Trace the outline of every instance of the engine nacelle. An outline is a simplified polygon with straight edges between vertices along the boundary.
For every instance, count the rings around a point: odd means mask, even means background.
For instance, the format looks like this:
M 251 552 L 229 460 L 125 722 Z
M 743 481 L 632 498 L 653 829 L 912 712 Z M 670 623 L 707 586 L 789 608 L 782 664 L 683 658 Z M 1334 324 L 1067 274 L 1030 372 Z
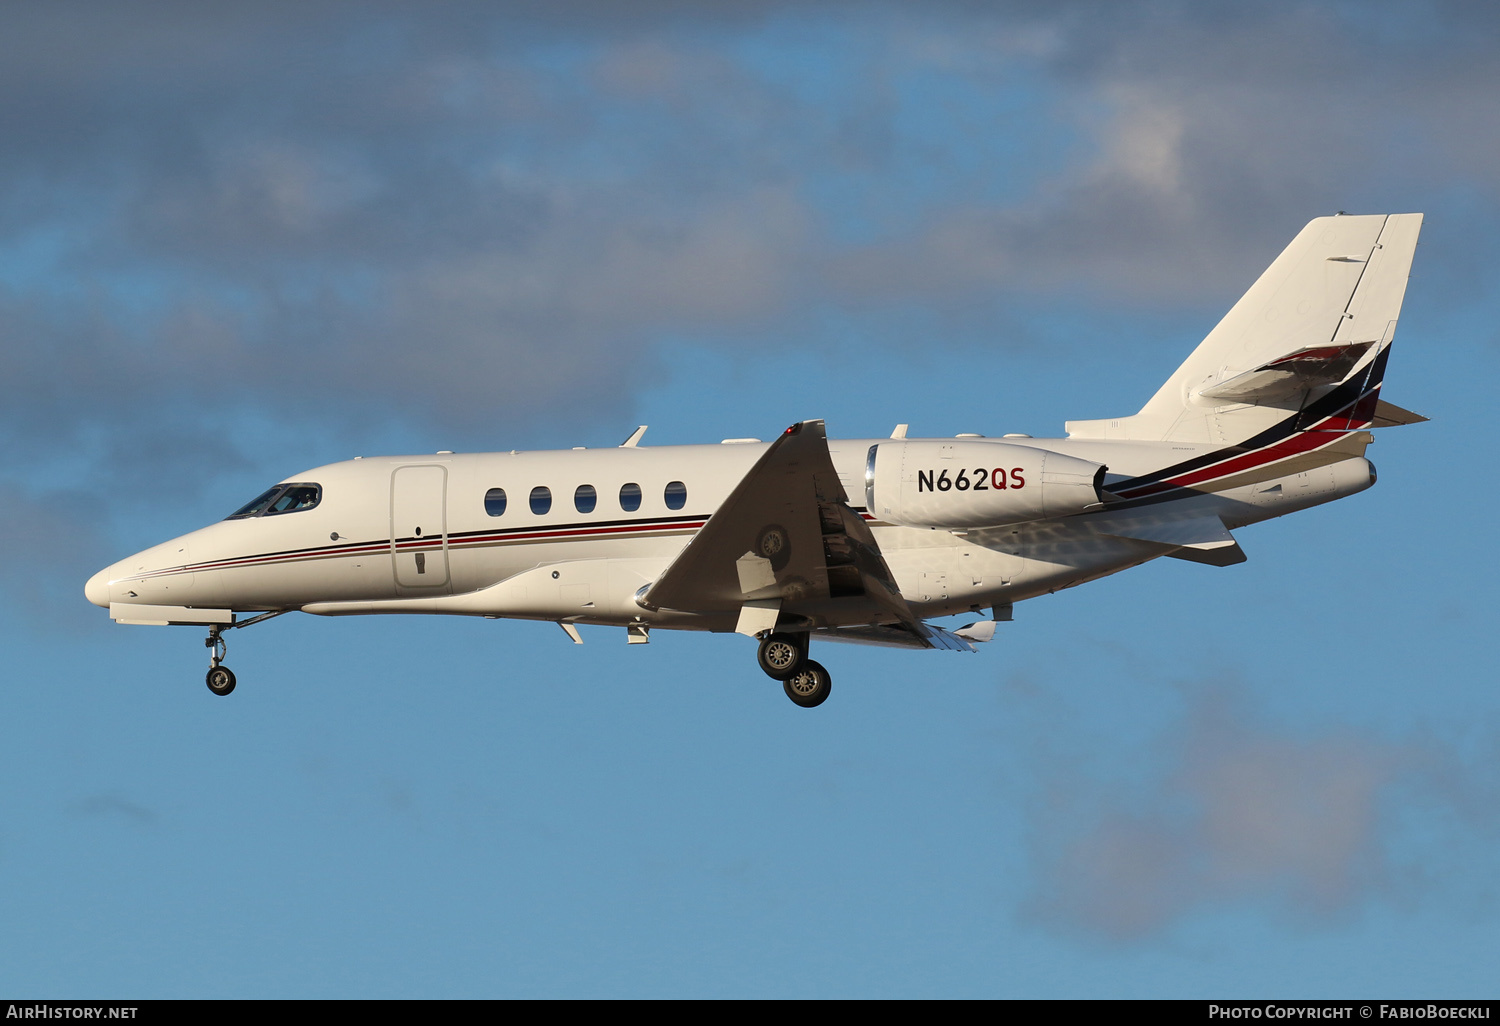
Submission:
M 987 527 L 1058 517 L 1100 508 L 1103 501 L 1100 491 L 1106 468 L 1096 463 L 1034 447 L 998 441 L 891 440 L 870 447 L 866 467 L 866 505 L 871 514 L 884 521 L 904 526 L 952 529 Z

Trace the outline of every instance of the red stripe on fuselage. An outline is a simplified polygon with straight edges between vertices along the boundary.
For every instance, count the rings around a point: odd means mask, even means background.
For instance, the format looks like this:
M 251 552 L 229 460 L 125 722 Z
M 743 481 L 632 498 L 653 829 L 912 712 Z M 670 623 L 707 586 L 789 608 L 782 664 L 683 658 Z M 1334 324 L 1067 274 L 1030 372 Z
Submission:
M 1232 457 L 1218 463 L 1159 482 L 1114 492 L 1124 499 L 1140 498 L 1179 488 L 1184 488 L 1244 472 L 1327 446 L 1349 433 L 1349 429 L 1324 425 L 1351 423 L 1358 411 L 1351 417 L 1329 417 L 1315 426 L 1264 448 Z
M 513 543 L 596 537 L 620 536 L 629 537 L 653 532 L 678 533 L 701 528 L 707 519 L 694 518 L 688 520 L 546 530 L 516 530 L 489 534 L 400 540 L 394 543 L 395 551 L 408 552 L 442 550 L 446 539 L 448 549 L 492 546 Z M 384 540 L 341 546 L 333 546 L 233 558 L 159 570 L 131 577 L 126 580 L 139 580 L 176 574 L 360 555 L 378 556 L 392 551 L 393 542 Z

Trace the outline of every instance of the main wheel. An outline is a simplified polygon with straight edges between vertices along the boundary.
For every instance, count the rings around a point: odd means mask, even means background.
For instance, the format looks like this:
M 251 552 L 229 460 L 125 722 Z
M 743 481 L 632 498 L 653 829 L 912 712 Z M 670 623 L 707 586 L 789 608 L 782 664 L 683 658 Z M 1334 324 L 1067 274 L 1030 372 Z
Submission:
M 761 641 L 758 651 L 758 662 L 762 670 L 773 679 L 786 680 L 796 673 L 805 663 L 807 654 L 806 647 L 796 635 L 777 633 L 770 635 Z
M 210 691 L 219 696 L 227 696 L 235 689 L 236 683 L 235 675 L 225 666 L 216 666 L 209 670 L 206 677 L 206 684 Z
M 820 664 L 811 660 L 806 660 L 799 671 L 784 681 L 784 689 L 788 697 L 797 705 L 806 708 L 816 707 L 824 702 L 831 692 L 831 678 L 827 670 Z
M 785 568 L 790 558 L 789 536 L 785 528 L 780 525 L 768 525 L 759 532 L 755 545 L 755 552 L 770 561 L 774 571 L 778 572 Z

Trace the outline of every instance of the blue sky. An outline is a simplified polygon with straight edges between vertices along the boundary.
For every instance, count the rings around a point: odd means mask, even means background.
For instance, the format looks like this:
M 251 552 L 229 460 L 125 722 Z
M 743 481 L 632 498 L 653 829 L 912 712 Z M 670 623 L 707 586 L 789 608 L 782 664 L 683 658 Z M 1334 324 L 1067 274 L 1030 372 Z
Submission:
M 806 996 L 1475 996 L 1493 992 L 1500 891 L 1500 718 L 1486 610 L 1496 603 L 1488 438 L 1500 271 L 1498 17 L 1470 4 L 793 4 L 746 0 L 729 4 L 296 4 L 232 12 L 172 4 L 54 4 L 0 14 L 0 403 L 4 685 L 0 696 L 0 993 L 71 997 Z M 1337 211 L 1427 213 L 1385 396 L 1434 420 L 1377 436 L 1375 490 L 1241 533 L 1249 563 L 1221 569 L 1167 560 L 1019 607 L 997 641 L 973 656 L 844 648 L 819 654 L 836 679 L 827 705 L 799 711 L 757 669 L 744 639 L 664 634 L 628 650 L 619 631 L 585 628 L 577 648 L 553 625 L 448 619 L 284 617 L 229 639 L 240 687 L 228 701 L 207 694 L 197 630 L 118 627 L 82 598 L 82 581 L 106 562 L 221 517 L 278 478 L 354 454 L 612 445 L 646 422 L 648 445 L 771 434 L 797 418 L 824 417 L 833 435 L 1058 433 L 1064 420 L 1134 412 L 1307 219 Z

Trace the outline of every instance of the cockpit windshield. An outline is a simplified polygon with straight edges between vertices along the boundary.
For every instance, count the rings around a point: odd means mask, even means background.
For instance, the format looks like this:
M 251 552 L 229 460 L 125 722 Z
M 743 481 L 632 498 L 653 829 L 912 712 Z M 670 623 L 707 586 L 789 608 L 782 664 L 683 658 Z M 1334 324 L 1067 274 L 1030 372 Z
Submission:
M 313 483 L 292 483 L 275 485 L 225 519 L 246 519 L 259 516 L 287 513 L 310 509 L 318 505 L 321 498 L 321 486 Z

